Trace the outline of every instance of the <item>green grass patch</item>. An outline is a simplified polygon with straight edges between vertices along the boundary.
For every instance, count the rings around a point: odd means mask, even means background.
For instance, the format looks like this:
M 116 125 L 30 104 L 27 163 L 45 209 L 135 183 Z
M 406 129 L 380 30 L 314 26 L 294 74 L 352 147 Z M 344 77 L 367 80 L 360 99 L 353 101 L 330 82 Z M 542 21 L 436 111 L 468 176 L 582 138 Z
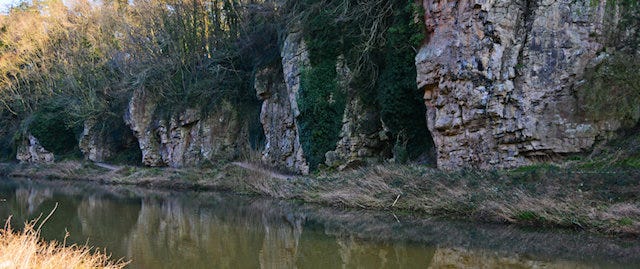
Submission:
M 541 217 L 536 213 L 532 211 L 524 211 L 519 213 L 514 217 L 518 220 L 523 221 L 537 221 L 541 219 Z
M 633 220 L 631 218 L 625 217 L 623 218 L 621 218 L 618 222 L 619 225 L 624 226 L 629 226 L 633 224 Z

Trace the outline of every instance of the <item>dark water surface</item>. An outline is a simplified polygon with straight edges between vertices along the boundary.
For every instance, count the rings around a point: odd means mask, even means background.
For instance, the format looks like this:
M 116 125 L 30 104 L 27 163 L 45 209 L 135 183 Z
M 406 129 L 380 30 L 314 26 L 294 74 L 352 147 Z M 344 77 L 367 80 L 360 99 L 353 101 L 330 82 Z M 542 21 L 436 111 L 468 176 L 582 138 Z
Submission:
M 15 227 L 42 214 L 47 215 L 58 202 L 58 208 L 44 226 L 42 233 L 46 239 L 62 240 L 67 230 L 70 235 L 66 242 L 85 244 L 106 249 L 115 257 L 124 257 L 132 262 L 128 268 L 424 268 L 640 268 L 640 241 L 628 239 L 609 239 L 583 233 L 564 231 L 545 231 L 525 230 L 499 225 L 481 225 L 465 222 L 453 222 L 419 218 L 387 212 L 371 212 L 335 209 L 270 199 L 206 192 L 171 192 L 121 186 L 104 186 L 80 182 L 42 181 L 0 179 L 0 220 L 4 223 L 10 215 Z

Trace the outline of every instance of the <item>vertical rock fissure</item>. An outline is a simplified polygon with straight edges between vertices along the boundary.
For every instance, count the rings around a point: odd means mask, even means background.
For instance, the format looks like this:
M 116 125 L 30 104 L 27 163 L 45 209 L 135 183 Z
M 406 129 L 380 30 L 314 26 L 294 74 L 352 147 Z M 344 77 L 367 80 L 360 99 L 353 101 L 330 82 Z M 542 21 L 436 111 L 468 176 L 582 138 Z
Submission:
M 524 60 L 526 48 L 527 48 L 531 31 L 532 31 L 535 18 L 535 13 L 538 6 L 538 0 L 523 0 L 521 6 L 522 4 L 522 18 L 516 26 L 517 32 L 521 39 L 520 42 L 521 46 L 520 46 L 517 58 L 517 62 L 516 67 L 521 67 L 517 69 L 521 69 L 524 64 Z M 519 75 L 519 70 L 516 70 L 517 74 L 515 75 Z

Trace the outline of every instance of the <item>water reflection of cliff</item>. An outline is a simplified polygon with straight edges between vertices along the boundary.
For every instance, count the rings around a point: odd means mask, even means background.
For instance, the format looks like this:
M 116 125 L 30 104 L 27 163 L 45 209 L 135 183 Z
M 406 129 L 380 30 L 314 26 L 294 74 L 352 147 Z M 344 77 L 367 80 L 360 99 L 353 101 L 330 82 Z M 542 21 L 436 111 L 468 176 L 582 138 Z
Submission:
M 6 199 L 0 206 L 0 219 L 12 214 L 15 221 L 23 221 L 51 209 L 56 202 L 60 205 L 43 232 L 46 237 L 61 239 L 66 228 L 71 234 L 70 241 L 105 247 L 117 257 L 123 256 L 133 260 L 130 268 L 413 268 L 494 268 L 585 268 L 620 267 L 626 265 L 631 268 L 640 261 L 638 243 L 621 242 L 580 234 L 549 232 L 526 232 L 506 227 L 470 225 L 466 223 L 446 222 L 395 216 L 390 213 L 378 213 L 338 210 L 273 200 L 212 193 L 184 193 L 149 191 L 133 188 L 70 184 L 55 182 L 0 181 L 0 199 Z M 608 264 L 607 258 L 622 264 Z

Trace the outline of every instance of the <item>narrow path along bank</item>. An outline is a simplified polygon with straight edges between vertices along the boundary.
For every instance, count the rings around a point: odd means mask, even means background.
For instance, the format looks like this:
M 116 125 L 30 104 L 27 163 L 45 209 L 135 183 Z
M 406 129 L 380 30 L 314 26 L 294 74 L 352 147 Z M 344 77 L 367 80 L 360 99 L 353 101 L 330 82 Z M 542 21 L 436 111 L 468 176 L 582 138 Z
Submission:
M 640 172 L 636 169 L 622 169 L 615 171 L 596 171 L 561 169 L 551 166 L 530 167 L 525 169 L 494 171 L 465 170 L 448 172 L 417 165 L 382 165 L 343 172 L 328 172 L 307 176 L 292 176 L 280 174 L 249 163 L 227 163 L 204 168 L 173 169 L 169 168 L 147 168 L 124 166 L 114 170 L 90 163 L 62 162 L 51 165 L 30 166 L 26 165 L 3 165 L 0 169 L 1 174 L 13 177 L 95 181 L 107 184 L 121 184 L 136 185 L 158 188 L 232 191 L 243 194 L 270 196 L 283 199 L 293 199 L 339 207 L 348 207 L 404 213 L 414 213 L 484 222 L 513 224 L 535 227 L 557 227 L 574 229 L 621 237 L 638 237 L 640 233 L 640 202 L 637 195 L 640 191 Z

